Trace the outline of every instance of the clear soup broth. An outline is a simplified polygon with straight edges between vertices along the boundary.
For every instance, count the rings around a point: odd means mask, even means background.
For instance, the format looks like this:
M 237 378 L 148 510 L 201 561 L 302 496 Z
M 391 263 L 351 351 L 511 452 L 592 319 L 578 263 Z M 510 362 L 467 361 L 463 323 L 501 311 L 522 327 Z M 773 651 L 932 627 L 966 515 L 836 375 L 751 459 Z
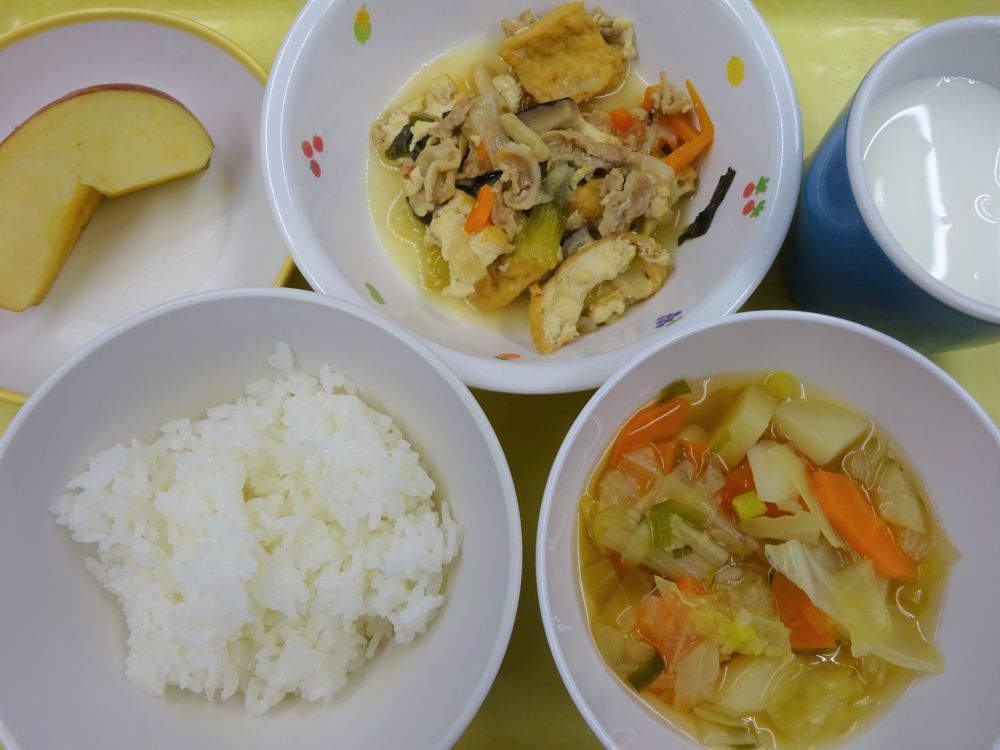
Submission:
M 788 373 L 774 372 L 693 378 L 670 383 L 657 401 L 638 410 L 620 430 L 580 500 L 579 557 L 583 595 L 595 644 L 613 674 L 682 731 L 710 748 L 761 748 L 805 750 L 843 739 L 891 704 L 917 675 L 942 671 L 945 663 L 932 641 L 948 572 L 956 554 L 940 527 L 918 477 L 889 438 L 868 417 Z

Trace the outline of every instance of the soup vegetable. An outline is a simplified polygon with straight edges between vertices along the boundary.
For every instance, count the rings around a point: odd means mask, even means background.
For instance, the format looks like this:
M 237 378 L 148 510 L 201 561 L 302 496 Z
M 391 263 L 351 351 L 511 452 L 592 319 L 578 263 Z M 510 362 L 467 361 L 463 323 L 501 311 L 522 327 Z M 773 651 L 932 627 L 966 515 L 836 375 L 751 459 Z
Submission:
M 583 333 L 613 320 L 660 289 L 674 268 L 671 252 L 653 236 L 659 225 L 674 222 L 678 203 L 696 188 L 696 163 L 714 138 L 714 128 L 705 107 L 690 81 L 681 89 L 664 75 L 628 108 L 602 109 L 595 98 L 621 87 L 636 52 L 632 22 L 578 2 L 561 5 L 539 18 L 531 10 L 501 24 L 506 37 L 497 50 L 504 71 L 480 62 L 461 80 L 441 74 L 423 94 L 383 112 L 371 126 L 371 144 L 380 159 L 397 169 L 410 210 L 425 226 L 421 284 L 447 297 L 462 299 L 481 312 L 503 309 L 530 291 L 529 328 L 536 350 L 547 355 Z
M 656 401 L 635 413 L 621 429 L 581 501 L 580 573 L 594 641 L 607 664 L 629 687 L 709 747 L 726 748 L 803 748 L 845 736 L 918 674 L 942 671 L 943 659 L 931 640 L 941 592 L 954 554 L 916 480 L 889 439 L 871 421 L 784 372 L 676 381 Z

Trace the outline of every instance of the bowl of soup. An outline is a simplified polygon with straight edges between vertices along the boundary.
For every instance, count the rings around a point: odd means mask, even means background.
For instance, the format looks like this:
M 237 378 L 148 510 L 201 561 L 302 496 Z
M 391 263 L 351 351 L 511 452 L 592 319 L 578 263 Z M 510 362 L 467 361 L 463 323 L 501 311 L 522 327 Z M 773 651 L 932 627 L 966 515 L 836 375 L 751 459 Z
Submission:
M 404 13 L 390 3 L 308 4 L 292 26 L 272 69 L 262 120 L 264 174 L 273 210 L 299 268 L 314 290 L 363 304 L 391 318 L 429 344 L 469 385 L 510 392 L 563 392 L 595 387 L 651 343 L 738 309 L 766 274 L 788 229 L 801 176 L 801 124 L 791 78 L 773 37 L 750 2 L 641 2 L 606 8 L 577 2 L 528 7 L 524 3 L 474 1 L 460 6 L 432 1 L 416 13 Z
M 992 636 L 1000 585 L 984 579 L 1000 508 L 990 501 L 1000 478 L 1000 431 L 966 392 L 934 364 L 890 337 L 847 321 L 807 313 L 776 311 L 740 314 L 700 327 L 637 358 L 596 392 L 570 430 L 552 467 L 540 515 L 536 554 L 537 580 L 545 633 L 563 681 L 588 724 L 607 747 L 731 748 L 744 747 L 802 750 L 833 745 L 856 748 L 945 747 L 960 726 L 963 747 L 989 748 L 1000 735 L 1000 720 L 986 707 L 1000 685 L 998 658 L 973 646 Z

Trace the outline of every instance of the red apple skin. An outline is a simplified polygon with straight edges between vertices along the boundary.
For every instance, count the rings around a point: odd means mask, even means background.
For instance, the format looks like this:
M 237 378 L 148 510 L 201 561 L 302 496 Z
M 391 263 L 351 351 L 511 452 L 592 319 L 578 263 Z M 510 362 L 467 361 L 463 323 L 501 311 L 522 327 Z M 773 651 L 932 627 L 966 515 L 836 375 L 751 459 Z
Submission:
M 132 91 L 141 92 L 161 97 L 169 100 L 184 108 L 188 113 L 194 116 L 184 104 L 170 95 L 160 90 L 139 84 L 121 82 L 117 83 L 97 84 L 72 91 L 57 99 L 45 105 L 24 120 L 11 131 L 0 143 L 0 147 L 22 127 L 39 114 L 55 106 L 79 96 L 102 91 Z

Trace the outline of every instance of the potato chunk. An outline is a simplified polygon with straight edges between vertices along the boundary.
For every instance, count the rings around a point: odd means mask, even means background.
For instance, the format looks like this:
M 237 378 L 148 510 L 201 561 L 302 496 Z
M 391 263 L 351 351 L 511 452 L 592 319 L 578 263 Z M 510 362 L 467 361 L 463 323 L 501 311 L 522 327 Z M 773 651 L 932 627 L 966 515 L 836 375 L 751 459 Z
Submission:
M 558 6 L 523 30 L 504 40 L 497 53 L 511 66 L 524 89 L 540 103 L 567 97 L 582 102 L 613 89 L 619 84 L 627 70 L 628 61 L 620 52 L 605 41 L 592 17 L 586 10 L 582 2 L 571 2 Z

